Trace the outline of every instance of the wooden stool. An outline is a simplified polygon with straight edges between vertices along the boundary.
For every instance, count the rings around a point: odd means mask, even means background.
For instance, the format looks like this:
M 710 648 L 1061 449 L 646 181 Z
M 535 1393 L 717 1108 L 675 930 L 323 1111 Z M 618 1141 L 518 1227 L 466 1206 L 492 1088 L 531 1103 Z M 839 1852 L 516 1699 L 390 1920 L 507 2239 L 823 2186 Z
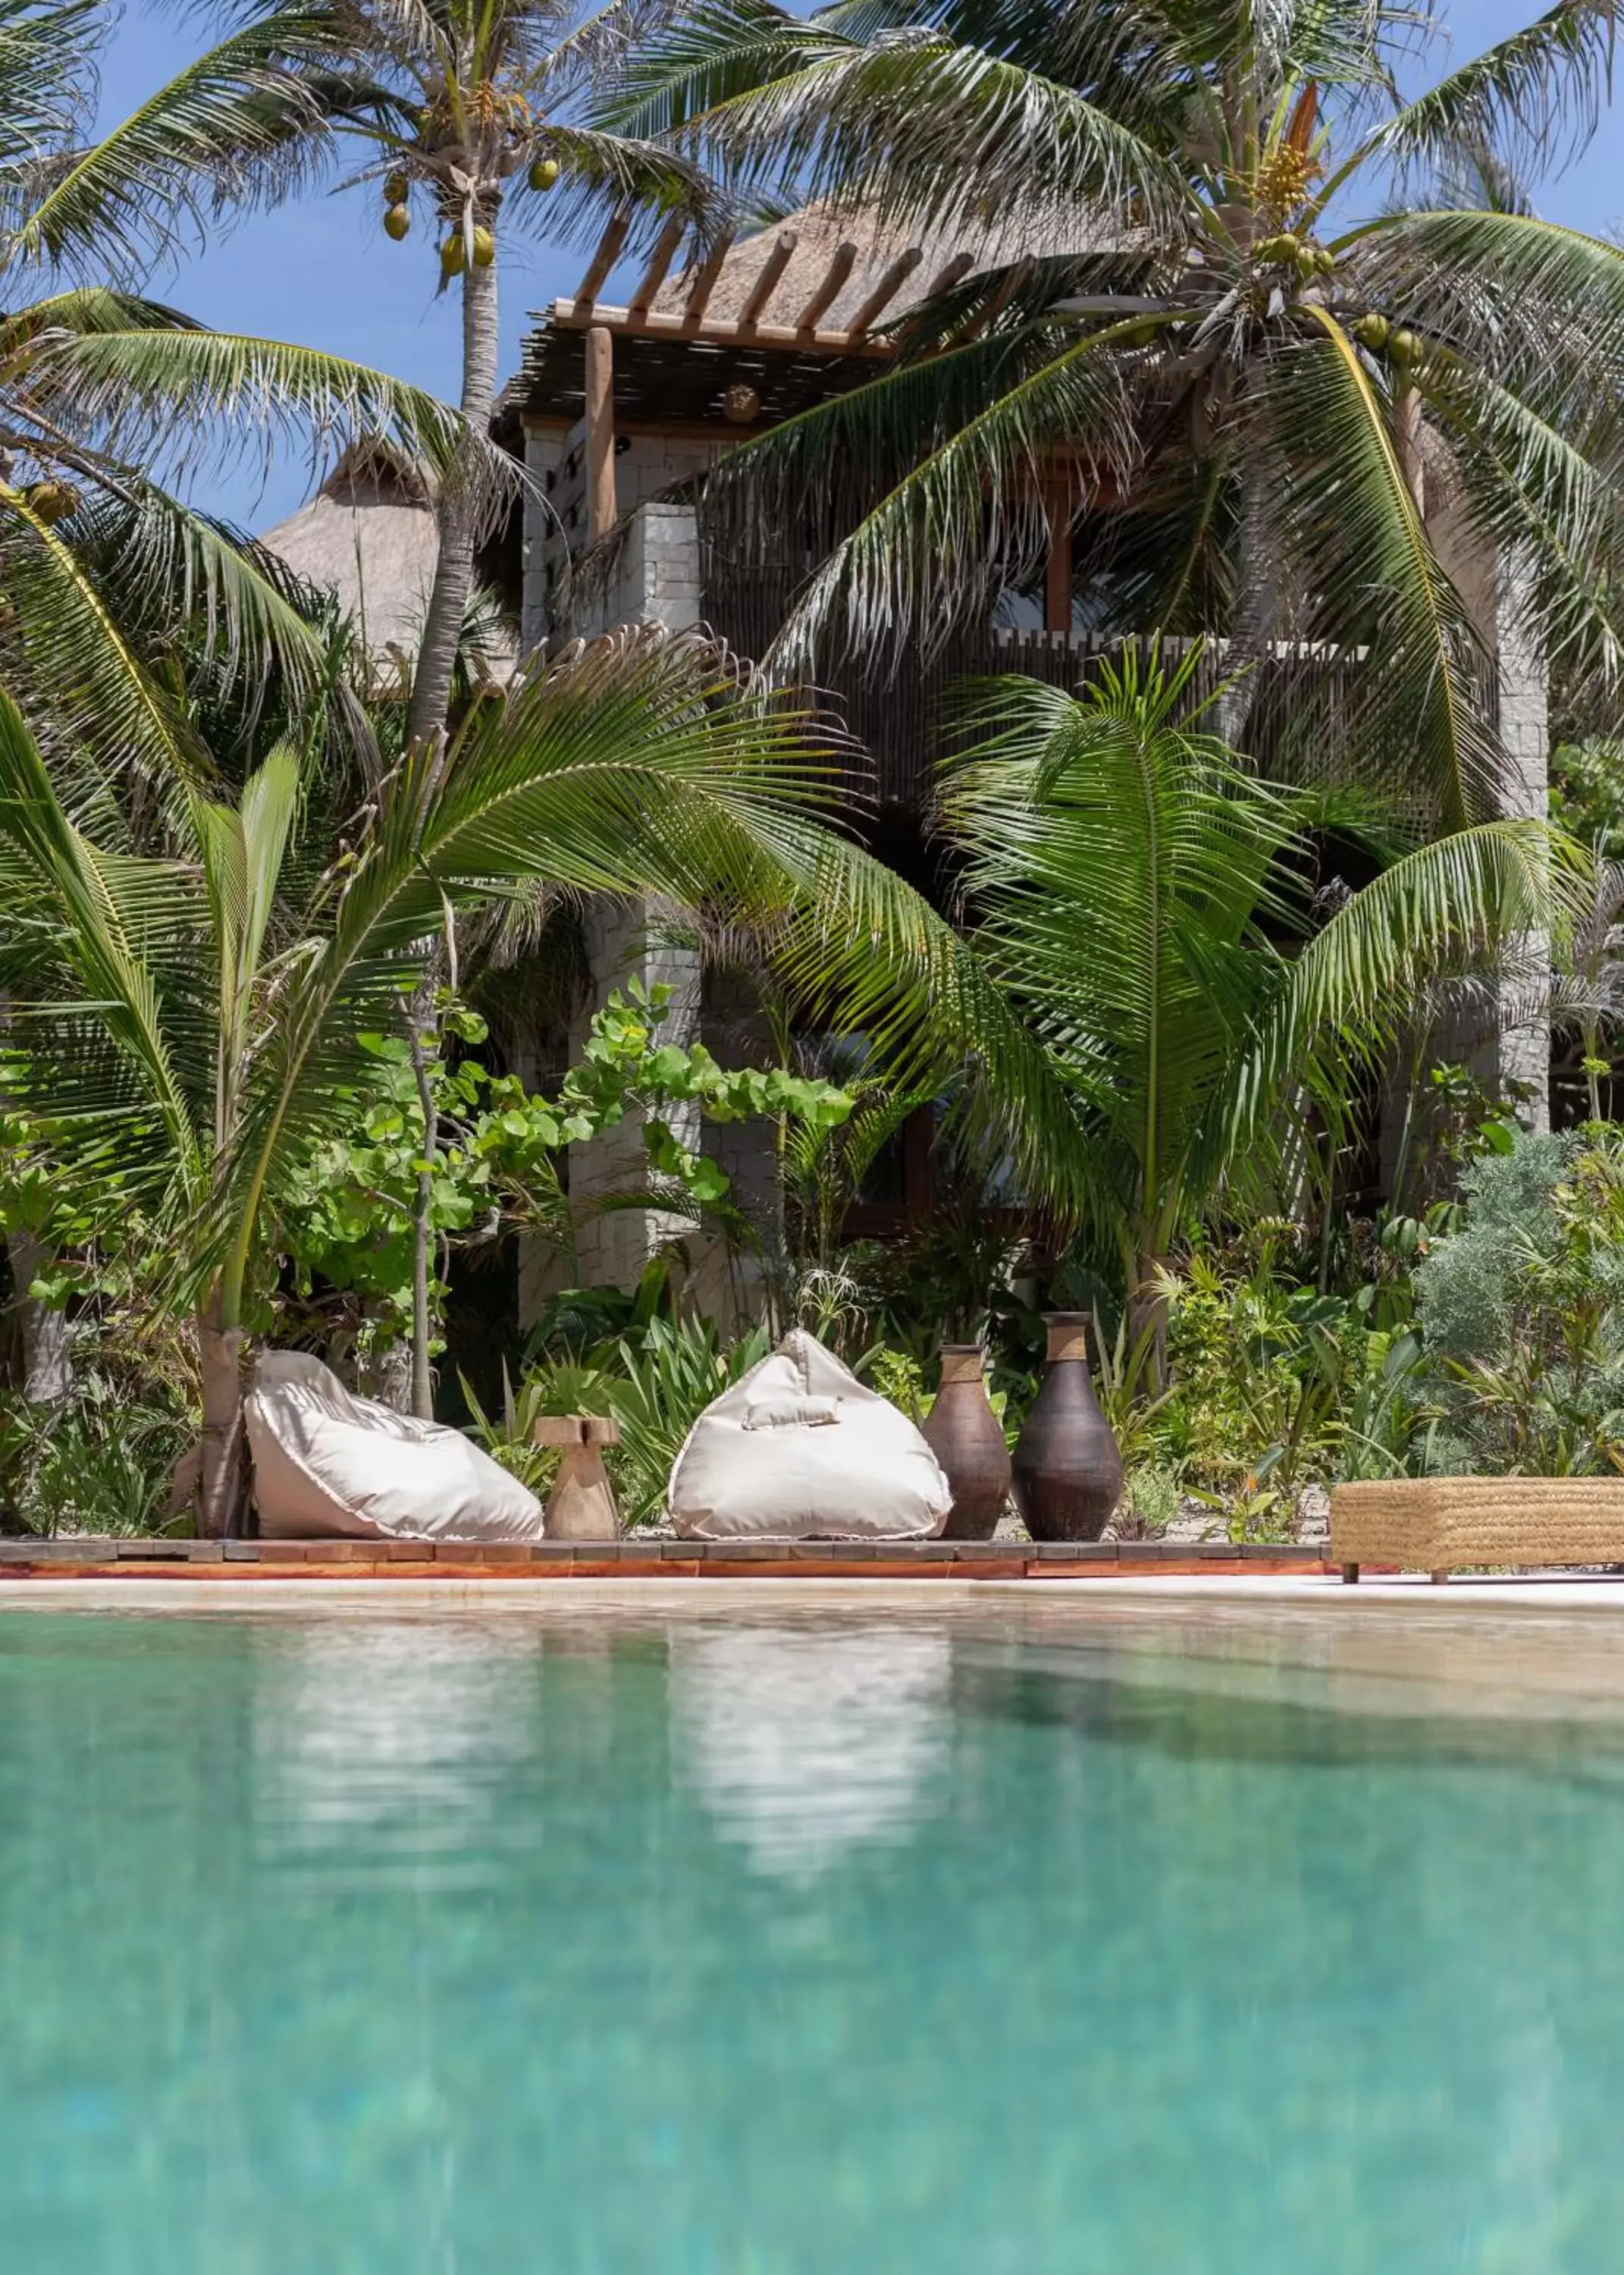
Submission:
M 545 1511 L 544 1531 L 547 1538 L 578 1540 L 609 1540 L 618 1537 L 619 1524 L 612 1490 L 600 1449 L 620 1442 L 619 1425 L 606 1416 L 539 1417 L 533 1425 L 533 1441 L 539 1446 L 557 1446 L 563 1449 L 563 1460 Z

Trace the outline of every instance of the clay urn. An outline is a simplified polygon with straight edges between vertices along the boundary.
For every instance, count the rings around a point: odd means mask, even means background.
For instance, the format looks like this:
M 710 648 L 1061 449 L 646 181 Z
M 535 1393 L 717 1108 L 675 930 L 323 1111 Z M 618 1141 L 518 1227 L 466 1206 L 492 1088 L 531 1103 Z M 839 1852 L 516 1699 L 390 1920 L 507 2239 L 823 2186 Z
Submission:
M 1099 1538 L 1114 1509 L 1124 1478 L 1118 1446 L 1096 1398 L 1087 1357 L 1087 1313 L 1059 1312 L 1045 1315 L 1049 1342 L 1044 1379 L 1020 1434 L 1013 1458 L 1014 1493 L 1029 1531 L 1035 1540 L 1091 1540 Z
M 990 1403 L 986 1387 L 983 1354 L 979 1344 L 944 1346 L 940 1355 L 940 1388 L 922 1431 L 948 1480 L 954 1500 L 940 1538 L 982 1541 L 992 1538 L 1010 1493 L 1011 1466 L 1003 1429 Z

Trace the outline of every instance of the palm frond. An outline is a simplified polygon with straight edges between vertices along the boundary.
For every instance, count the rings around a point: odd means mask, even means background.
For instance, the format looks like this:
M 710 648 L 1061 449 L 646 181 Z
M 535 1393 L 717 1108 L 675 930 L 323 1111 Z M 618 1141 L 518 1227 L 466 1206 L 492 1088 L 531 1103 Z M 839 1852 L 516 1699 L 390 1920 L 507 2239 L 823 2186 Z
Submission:
M 1368 664 L 1351 683 L 1347 736 L 1394 787 L 1422 791 L 1454 823 L 1494 808 L 1502 765 L 1492 711 L 1492 672 L 1477 631 L 1435 553 L 1389 427 L 1390 411 L 1357 349 L 1328 311 L 1309 310 L 1324 336 L 1275 356 L 1258 390 L 1263 424 L 1253 445 L 1259 478 L 1274 484 L 1274 525 L 1290 538 L 1290 574 L 1306 593 L 1308 636 L 1368 643 Z
M 1543 16 L 1462 65 L 1402 108 L 1373 136 L 1374 149 L 1386 160 L 1409 166 L 1446 167 L 1462 151 L 1490 151 L 1517 173 L 1531 163 L 1543 168 L 1578 155 L 1594 134 L 1611 90 L 1620 14 L 1617 0 L 1558 0 Z
M 30 389 L 54 417 L 108 454 L 132 460 L 187 448 L 192 471 L 204 452 L 215 460 L 257 447 L 267 459 L 278 435 L 307 440 L 313 466 L 327 463 L 345 443 L 359 437 L 381 438 L 442 474 L 456 463 L 459 480 L 473 480 L 492 515 L 513 497 L 523 480 L 512 459 L 487 436 L 472 435 L 459 416 L 427 392 L 342 358 L 272 340 L 202 330 L 170 332 L 132 329 L 43 340 L 34 350 L 29 368 Z

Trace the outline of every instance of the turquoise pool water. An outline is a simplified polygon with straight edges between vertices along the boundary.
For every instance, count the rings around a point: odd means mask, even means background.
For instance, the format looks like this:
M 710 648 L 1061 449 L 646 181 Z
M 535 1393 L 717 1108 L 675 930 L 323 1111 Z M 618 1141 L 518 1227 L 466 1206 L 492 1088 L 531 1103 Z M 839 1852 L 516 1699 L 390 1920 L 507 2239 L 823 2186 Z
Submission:
M 1607 1646 L 1553 1635 L 1543 1674 L 1492 1634 L 1464 1656 L 1418 1616 L 1344 1650 L 1326 1621 L 1113 1619 L 1058 1608 L 786 1611 L 736 1610 L 279 1616 L 0 1614 L 0 2264 L 30 2275 L 1606 2275 L 1624 2226 L 1624 1708 L 1583 1674 Z

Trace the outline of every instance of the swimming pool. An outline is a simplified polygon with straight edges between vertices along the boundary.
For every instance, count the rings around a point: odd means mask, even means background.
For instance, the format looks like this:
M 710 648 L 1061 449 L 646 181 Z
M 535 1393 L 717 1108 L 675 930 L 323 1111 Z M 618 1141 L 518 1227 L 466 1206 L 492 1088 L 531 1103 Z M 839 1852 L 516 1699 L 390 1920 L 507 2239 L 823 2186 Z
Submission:
M 1602 2275 L 1624 2230 L 1624 1709 L 1603 1623 L 1195 1610 L 1178 1614 L 1000 1597 L 947 1604 L 591 1598 L 540 1608 L 205 1614 L 0 1612 L 0 2240 L 19 2275 Z

